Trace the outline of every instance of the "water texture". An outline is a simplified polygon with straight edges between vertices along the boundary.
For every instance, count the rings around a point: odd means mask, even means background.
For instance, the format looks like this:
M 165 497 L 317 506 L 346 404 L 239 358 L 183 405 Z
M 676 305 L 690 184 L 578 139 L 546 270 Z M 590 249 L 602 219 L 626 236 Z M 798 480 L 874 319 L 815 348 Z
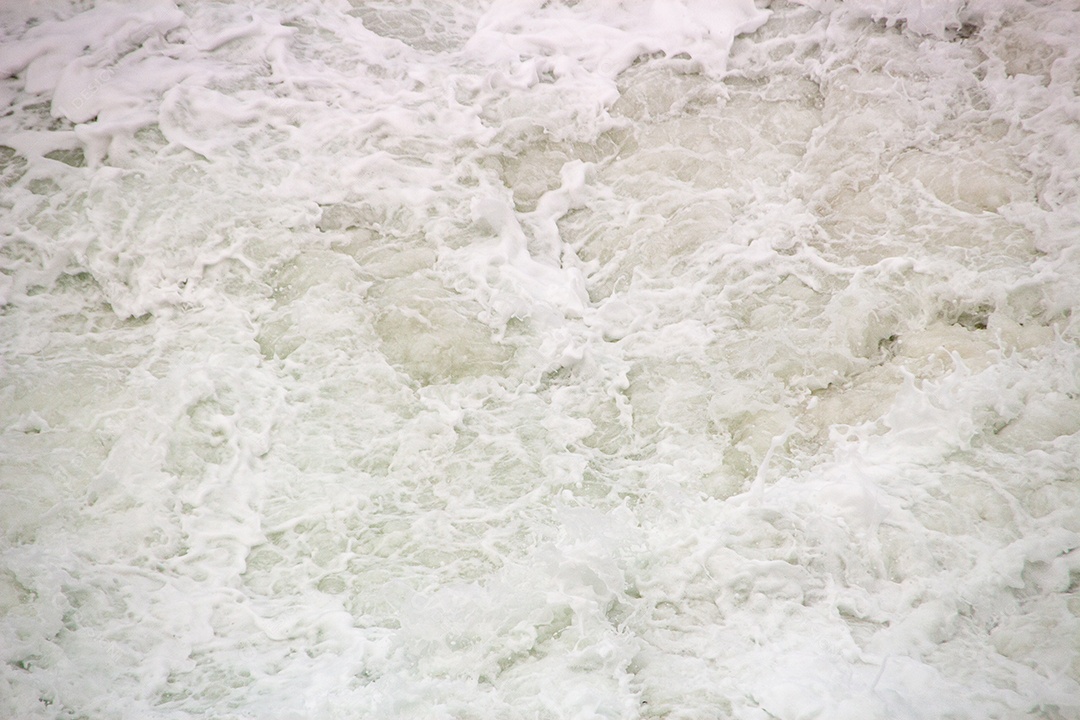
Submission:
M 1073 0 L 881 0 L 578 2 L 212 2 L 49 0 L 0 8 L 0 717 L 11 718 L 202 718 L 911 720 L 1080 717 L 1080 290 L 1080 9 Z

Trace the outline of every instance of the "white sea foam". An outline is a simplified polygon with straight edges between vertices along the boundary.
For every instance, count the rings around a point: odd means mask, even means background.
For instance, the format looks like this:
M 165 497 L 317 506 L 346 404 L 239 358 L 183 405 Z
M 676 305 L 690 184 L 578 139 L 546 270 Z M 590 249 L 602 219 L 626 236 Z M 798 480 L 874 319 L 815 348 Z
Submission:
M 442 3 L 82 3 L 59 1 L 0 9 L 0 640 L 0 714 L 11 717 L 524 718 L 1071 718 L 1080 713 L 1080 338 L 1073 312 L 1080 299 L 1080 75 L 1079 22 L 1068 1 L 876 0 Z

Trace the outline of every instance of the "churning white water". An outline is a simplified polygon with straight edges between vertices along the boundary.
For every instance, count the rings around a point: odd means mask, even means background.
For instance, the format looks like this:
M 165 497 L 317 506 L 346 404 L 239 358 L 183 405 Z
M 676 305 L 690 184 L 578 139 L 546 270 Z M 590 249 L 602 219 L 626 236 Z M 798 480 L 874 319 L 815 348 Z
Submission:
M 376 2 L 9 0 L 0 12 L 0 718 L 511 719 L 870 720 L 1080 718 L 1080 294 L 1080 6 L 1073 0 L 745 0 Z

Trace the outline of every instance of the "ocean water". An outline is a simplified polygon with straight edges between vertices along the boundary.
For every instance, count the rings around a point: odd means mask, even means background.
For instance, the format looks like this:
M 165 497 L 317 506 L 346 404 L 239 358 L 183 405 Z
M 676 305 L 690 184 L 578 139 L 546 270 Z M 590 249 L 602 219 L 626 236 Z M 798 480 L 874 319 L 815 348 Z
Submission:
M 315 1 L 9 0 L 0 12 L 0 718 L 500 719 L 908 720 L 1080 718 L 1080 216 L 1080 6 L 1073 0 L 679 0 Z

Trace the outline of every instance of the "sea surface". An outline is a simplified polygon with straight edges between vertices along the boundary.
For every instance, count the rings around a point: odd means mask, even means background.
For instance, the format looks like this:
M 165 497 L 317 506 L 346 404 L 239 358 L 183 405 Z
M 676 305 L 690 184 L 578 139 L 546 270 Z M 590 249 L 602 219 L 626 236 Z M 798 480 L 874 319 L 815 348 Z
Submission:
M 1080 718 L 1080 3 L 1075 0 L 613 0 L 379 1 L 9 0 L 0 1 L 0 717 L 15 720 L 352 720 L 999 720 Z

